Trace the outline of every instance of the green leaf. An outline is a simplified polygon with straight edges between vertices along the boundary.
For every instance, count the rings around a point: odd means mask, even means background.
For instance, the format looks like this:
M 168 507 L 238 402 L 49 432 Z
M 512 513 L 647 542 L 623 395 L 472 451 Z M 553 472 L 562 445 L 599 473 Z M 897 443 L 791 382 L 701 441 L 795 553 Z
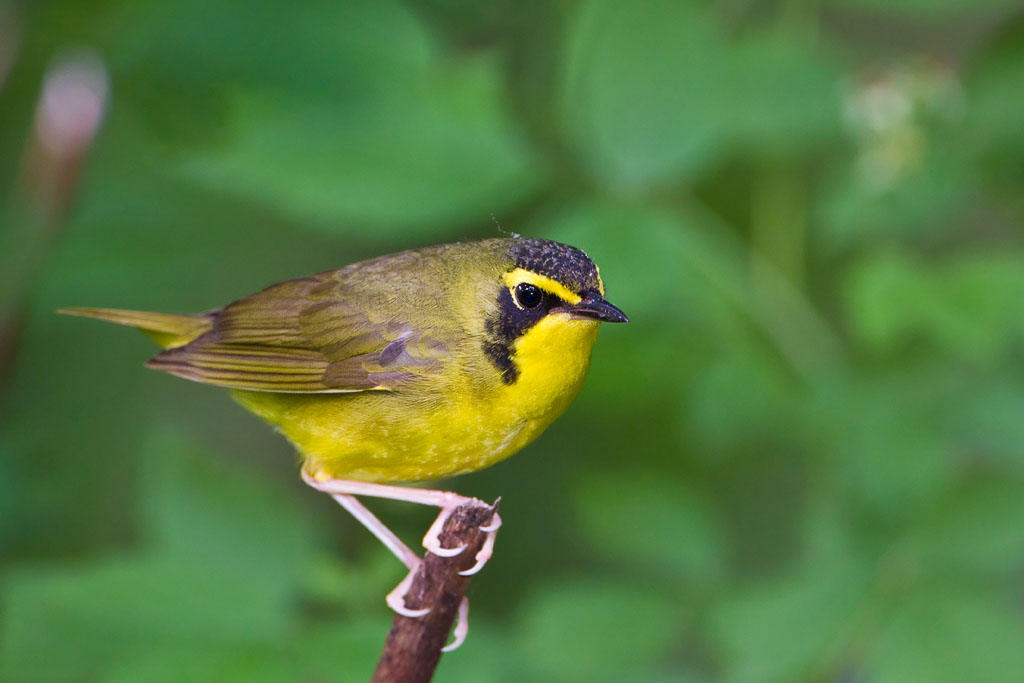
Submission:
M 282 488 L 237 467 L 229 467 L 214 454 L 206 452 L 173 433 L 158 431 L 153 434 L 145 455 L 141 496 L 143 521 L 147 534 L 164 555 L 189 561 L 197 561 L 208 570 L 222 569 L 236 576 L 238 581 L 248 581 L 260 586 L 263 596 L 288 590 L 311 571 L 314 553 L 310 521 L 295 505 L 294 499 Z
M 684 577 L 687 581 L 708 582 L 722 577 L 725 566 L 727 548 L 724 530 L 714 508 L 694 490 L 681 482 L 653 473 L 633 472 L 627 475 L 611 476 L 596 473 L 580 483 L 576 503 L 581 529 L 594 549 L 636 567 L 651 566 Z
M 912 16 L 927 20 L 937 20 L 945 15 L 971 15 L 982 11 L 988 12 L 1016 7 L 1015 0 L 851 0 L 828 0 L 828 4 L 850 9 L 868 11 L 873 13 L 882 12 Z
M 838 133 L 837 73 L 826 56 L 811 50 L 804 42 L 782 34 L 745 34 L 730 40 L 709 6 L 663 0 L 628 3 L 594 0 L 581 4 L 570 26 L 562 103 L 563 127 L 585 162 L 607 183 L 630 188 L 698 172 L 727 147 L 742 145 L 765 151 L 790 153 L 803 150 Z
M 472 216 L 485 223 L 490 213 L 513 205 L 537 188 L 542 176 L 523 140 L 516 133 L 503 113 L 498 61 L 488 57 L 458 60 L 445 58 L 414 19 L 406 17 L 398 23 L 410 39 L 358 40 L 335 49 L 334 42 L 321 42 L 319 59 L 338 74 L 364 73 L 368 84 L 352 93 L 326 91 L 302 93 L 273 88 L 249 86 L 231 90 L 227 105 L 231 137 L 221 144 L 185 157 L 180 167 L 185 176 L 222 191 L 266 203 L 330 231 L 347 223 L 357 223 L 381 233 L 403 234 L 425 225 L 436 225 Z M 347 21 L 375 33 L 387 34 L 376 3 L 361 3 L 345 12 Z M 326 15 L 322 19 L 351 34 L 336 16 Z M 388 4 L 390 15 L 402 12 L 399 5 Z
M 272 642 L 285 636 L 298 622 L 292 608 L 311 560 L 308 527 L 283 493 L 239 469 L 216 465 L 214 456 L 198 453 L 181 438 L 162 436 L 148 449 L 142 499 L 148 548 L 135 556 L 125 554 L 98 559 L 80 566 L 54 567 L 20 571 L 5 583 L 5 611 L 0 634 L 0 674 L 21 680 L 34 675 L 49 680 L 91 678 L 145 656 L 173 660 L 191 652 L 204 652 Z
M 869 349 L 881 352 L 890 351 L 907 343 L 920 339 L 978 362 L 992 363 L 1015 346 L 1024 330 L 1024 321 L 1019 314 L 1019 302 L 1024 295 L 1024 269 L 1017 255 L 986 253 L 960 257 L 947 263 L 927 265 L 902 254 L 887 252 L 865 259 L 849 273 L 846 290 L 846 298 L 852 330 Z
M 851 330 L 867 348 L 881 349 L 894 346 L 908 335 L 909 321 L 922 317 L 920 311 L 936 306 L 930 286 L 911 262 L 900 254 L 882 253 L 873 256 L 852 268 L 847 278 L 846 298 Z
M 574 581 L 547 585 L 533 595 L 523 609 L 520 628 L 523 675 L 531 680 L 592 680 L 596 677 L 626 677 L 638 666 L 664 655 L 681 639 L 680 631 L 684 621 L 671 597 L 656 591 L 618 584 Z
M 799 33 L 752 31 L 731 45 L 725 96 L 716 105 L 726 120 L 731 150 L 740 150 L 745 154 L 793 155 L 818 150 L 838 141 L 840 130 L 840 87 L 842 76 L 835 58 Z
M 716 68 L 700 69 L 698 64 L 714 65 L 716 44 L 709 39 L 708 19 L 686 4 L 670 2 L 622 3 L 592 1 L 580 5 L 570 29 L 562 104 L 564 129 L 581 154 L 605 180 L 614 184 L 636 185 L 680 173 L 692 172 L 708 161 L 721 133 L 708 97 L 714 90 L 719 77 Z
M 120 3 L 107 13 L 110 21 L 131 22 L 134 30 L 120 35 L 111 60 L 115 69 L 129 69 L 135 82 L 143 79 L 135 70 L 146 70 L 185 92 L 197 86 L 261 86 L 291 94 L 327 94 L 334 97 L 354 98 L 394 88 L 396 80 L 409 84 L 437 54 L 437 45 L 415 16 L 403 3 L 393 1 L 353 0 L 340 4 L 329 0 L 307 0 L 301 7 L 281 5 L 273 0 L 183 0 L 173 3 L 145 0 L 128 4 Z M 362 61 L 372 56 L 372 64 Z M 238 30 L 224 31 L 230 25 Z
M 605 409 L 651 411 L 650 405 L 668 396 L 665 408 L 684 398 L 680 388 L 690 386 L 692 373 L 698 369 L 705 356 L 718 354 L 722 336 L 732 334 L 737 313 L 748 304 L 741 246 L 692 213 L 629 204 L 595 203 L 570 204 L 540 218 L 529 230 L 530 235 L 558 240 L 583 248 L 599 266 L 609 299 L 628 314 L 632 322 L 624 328 L 603 330 L 593 361 L 593 371 L 581 399 L 593 410 Z M 623 401 L 623 391 L 630 391 L 631 400 Z
M 865 597 L 870 575 L 859 563 L 848 559 L 825 564 L 815 563 L 790 576 L 736 591 L 713 610 L 710 634 L 719 651 L 726 681 L 733 683 L 767 683 L 800 680 L 814 677 L 831 652 L 842 645 L 859 604 Z
M 975 146 L 987 152 L 1017 159 L 1024 146 L 1024 135 L 1016 115 L 1024 105 L 1024 96 L 1019 85 L 1024 77 L 1024 45 L 1021 40 L 1024 27 L 1018 15 L 1016 19 L 1005 23 L 997 33 L 981 47 L 965 74 L 964 85 L 968 103 L 966 133 Z M 1015 5 L 1011 0 L 1005 3 Z
M 850 249 L 862 244 L 873 245 L 894 240 L 913 241 L 955 231 L 958 226 L 946 219 L 971 199 L 971 193 L 976 189 L 975 172 L 963 159 L 947 150 L 930 147 L 921 154 L 925 157 L 890 187 L 881 192 L 875 185 L 876 180 L 857 164 L 828 180 L 818 211 L 820 216 L 822 238 L 829 247 L 838 250 Z M 921 136 L 960 135 L 948 130 L 920 132 Z M 944 144 L 933 137 L 921 144 L 938 145 Z
M 698 371 L 689 389 L 691 400 L 686 404 L 684 418 L 695 433 L 712 452 L 723 452 L 754 439 L 776 436 L 789 432 L 794 436 L 798 435 L 802 405 L 797 386 L 775 359 L 755 349 L 722 350 Z M 749 387 L 758 387 L 757 391 L 750 391 Z
M 739 304 L 745 295 L 741 248 L 691 212 L 676 212 L 624 203 L 569 204 L 532 225 L 530 234 L 554 239 L 578 246 L 586 251 L 600 267 L 609 297 L 637 322 L 665 320 L 690 325 L 707 324 L 725 309 Z
M 17 681 L 37 676 L 45 680 L 90 677 L 148 651 L 160 653 L 166 658 L 202 647 L 229 647 L 252 640 L 267 641 L 284 634 L 290 625 L 285 605 L 277 595 L 264 593 L 264 586 L 245 580 L 245 566 L 238 566 L 239 577 L 207 569 L 199 562 L 158 557 L 122 558 L 98 561 L 87 568 L 22 572 L 6 584 L 4 630 L 0 637 L 0 673 Z
M 973 451 L 980 451 L 982 456 L 1010 465 L 1018 471 L 1024 463 L 1024 422 L 1019 418 L 1024 412 L 1024 380 L 1005 372 L 1002 368 L 993 368 L 993 375 L 979 375 L 969 386 L 965 381 L 962 394 L 950 397 L 949 411 L 957 439 Z
M 866 663 L 866 671 L 869 679 L 878 683 L 904 683 L 908 681 L 928 681 L 932 683 L 961 683 L 965 681 L 984 681 L 988 683 L 1011 683 L 1019 680 L 1024 667 L 1024 631 L 1017 616 L 1005 606 L 967 590 L 935 588 L 916 592 L 897 605 L 888 624 L 884 627 Z
M 478 618 L 471 614 L 472 624 L 469 639 L 465 645 L 459 649 L 457 656 L 443 656 L 436 673 L 435 680 L 456 683 L 477 683 L 481 681 L 492 683 L 515 683 L 524 679 L 523 660 L 518 648 L 517 633 L 506 627 L 502 628 L 484 618 Z
M 936 405 L 929 386 L 916 384 L 917 376 L 912 375 L 873 382 L 857 388 L 849 399 L 837 431 L 838 439 L 833 447 L 840 456 L 841 479 L 859 502 L 882 514 L 904 516 L 933 501 L 950 488 L 956 476 L 955 449 L 948 436 L 940 405 Z M 877 398 L 886 395 L 884 403 Z
M 389 627 L 390 617 L 383 613 L 376 619 L 348 616 L 342 621 L 327 625 L 316 625 L 295 633 L 286 640 L 256 646 L 218 647 L 214 644 L 190 649 L 188 655 L 169 660 L 167 653 L 145 652 L 116 668 L 103 679 L 109 683 L 131 683 L 138 681 L 157 683 L 186 680 L 199 682 L 244 681 L 255 683 L 288 683 L 298 680 L 328 680 L 343 683 L 354 683 L 368 680 L 375 666 L 384 637 Z
M 1024 565 L 1024 501 L 1022 483 L 1019 478 L 977 482 L 943 500 L 931 514 L 924 516 L 916 526 L 910 539 L 910 543 L 922 566 L 937 572 L 953 572 L 960 577 L 964 571 L 990 576 L 1015 577 Z

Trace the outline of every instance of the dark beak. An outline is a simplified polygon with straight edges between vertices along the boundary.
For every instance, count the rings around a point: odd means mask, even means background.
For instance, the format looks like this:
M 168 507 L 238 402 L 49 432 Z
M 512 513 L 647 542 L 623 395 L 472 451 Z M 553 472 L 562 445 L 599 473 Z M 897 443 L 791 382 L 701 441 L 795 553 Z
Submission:
M 594 319 L 604 322 L 623 323 L 629 322 L 628 318 L 622 311 L 595 292 L 591 292 L 584 295 L 582 300 L 577 304 L 565 306 L 555 309 L 569 313 L 575 317 Z

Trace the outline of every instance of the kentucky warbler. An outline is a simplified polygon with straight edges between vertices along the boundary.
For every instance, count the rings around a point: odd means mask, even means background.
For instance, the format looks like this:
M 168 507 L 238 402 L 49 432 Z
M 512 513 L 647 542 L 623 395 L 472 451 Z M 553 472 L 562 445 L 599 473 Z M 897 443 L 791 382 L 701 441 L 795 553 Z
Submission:
M 302 453 L 304 479 L 312 486 L 330 494 L 385 543 L 412 571 L 388 597 L 388 604 L 399 613 L 417 617 L 424 611 L 405 608 L 404 595 L 420 559 L 353 496 L 384 497 L 438 506 L 443 510 L 423 541 L 426 549 L 449 557 L 463 550 L 443 548 L 437 538 L 446 518 L 460 505 L 472 500 L 452 493 L 381 484 L 438 479 L 482 469 L 514 454 L 542 433 L 573 401 L 585 377 L 600 322 L 627 322 L 627 316 L 606 300 L 598 268 L 581 249 L 540 239 L 504 238 L 412 250 L 281 283 L 202 315 L 180 315 L 95 308 L 67 308 L 60 312 L 138 327 L 165 349 L 146 365 L 197 382 L 227 387 L 239 403 L 275 426 Z M 496 517 L 471 573 L 480 569 L 489 557 L 500 520 Z

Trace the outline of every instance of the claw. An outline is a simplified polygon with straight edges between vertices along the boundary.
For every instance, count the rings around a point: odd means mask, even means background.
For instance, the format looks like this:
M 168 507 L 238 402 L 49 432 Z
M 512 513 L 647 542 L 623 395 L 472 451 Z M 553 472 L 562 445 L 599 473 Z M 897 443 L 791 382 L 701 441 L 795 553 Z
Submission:
M 441 649 L 442 652 L 450 652 L 459 648 L 463 643 L 468 635 L 469 625 L 468 621 L 469 605 L 468 598 L 463 597 L 459 606 L 456 624 L 453 634 L 453 641 Z
M 430 608 L 414 609 L 406 608 L 405 601 L 413 579 L 419 567 L 410 570 L 407 576 L 386 597 L 386 603 L 393 611 L 403 616 L 411 618 L 419 618 L 424 616 L 430 612 Z
M 479 527 L 488 533 L 481 549 L 476 556 L 476 563 L 468 569 L 458 573 L 463 576 L 470 576 L 475 574 L 481 570 L 489 560 L 492 557 L 496 539 L 496 534 L 501 525 L 501 520 L 495 512 L 494 519 L 488 528 Z
M 459 555 L 466 548 L 465 544 L 459 546 L 455 548 L 444 548 L 441 544 L 439 537 L 445 523 L 455 510 L 457 506 L 442 508 L 438 516 L 427 532 L 423 540 L 423 545 L 429 552 L 442 557 L 453 557 Z
M 479 529 L 487 533 L 495 532 L 502 526 L 502 520 L 497 510 L 501 501 L 500 496 L 495 502 L 493 506 L 495 511 L 491 521 L 489 524 L 480 526 Z
M 502 526 L 502 522 L 501 518 L 497 512 L 495 512 L 490 523 L 486 525 L 482 525 L 478 528 L 487 533 L 492 533 L 497 531 Z
M 462 553 L 465 549 L 466 545 L 461 545 L 455 548 L 445 548 L 440 546 L 438 542 L 429 543 L 425 540 L 424 546 L 428 551 L 436 555 L 447 558 L 456 556 Z

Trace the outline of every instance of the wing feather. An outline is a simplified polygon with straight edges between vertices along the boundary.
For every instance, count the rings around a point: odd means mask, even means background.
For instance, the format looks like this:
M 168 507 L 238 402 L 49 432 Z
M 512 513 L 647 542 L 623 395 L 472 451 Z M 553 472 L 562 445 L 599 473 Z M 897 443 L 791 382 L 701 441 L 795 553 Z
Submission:
M 332 272 L 318 276 L 285 282 L 238 301 L 213 314 L 213 329 L 184 346 L 164 351 L 149 361 L 146 366 L 202 383 L 247 390 L 300 393 L 330 393 L 375 390 L 395 390 L 441 369 L 447 347 L 421 330 L 414 329 L 407 323 L 389 320 L 368 309 L 369 304 L 356 296 L 345 297 L 346 288 L 331 280 Z

